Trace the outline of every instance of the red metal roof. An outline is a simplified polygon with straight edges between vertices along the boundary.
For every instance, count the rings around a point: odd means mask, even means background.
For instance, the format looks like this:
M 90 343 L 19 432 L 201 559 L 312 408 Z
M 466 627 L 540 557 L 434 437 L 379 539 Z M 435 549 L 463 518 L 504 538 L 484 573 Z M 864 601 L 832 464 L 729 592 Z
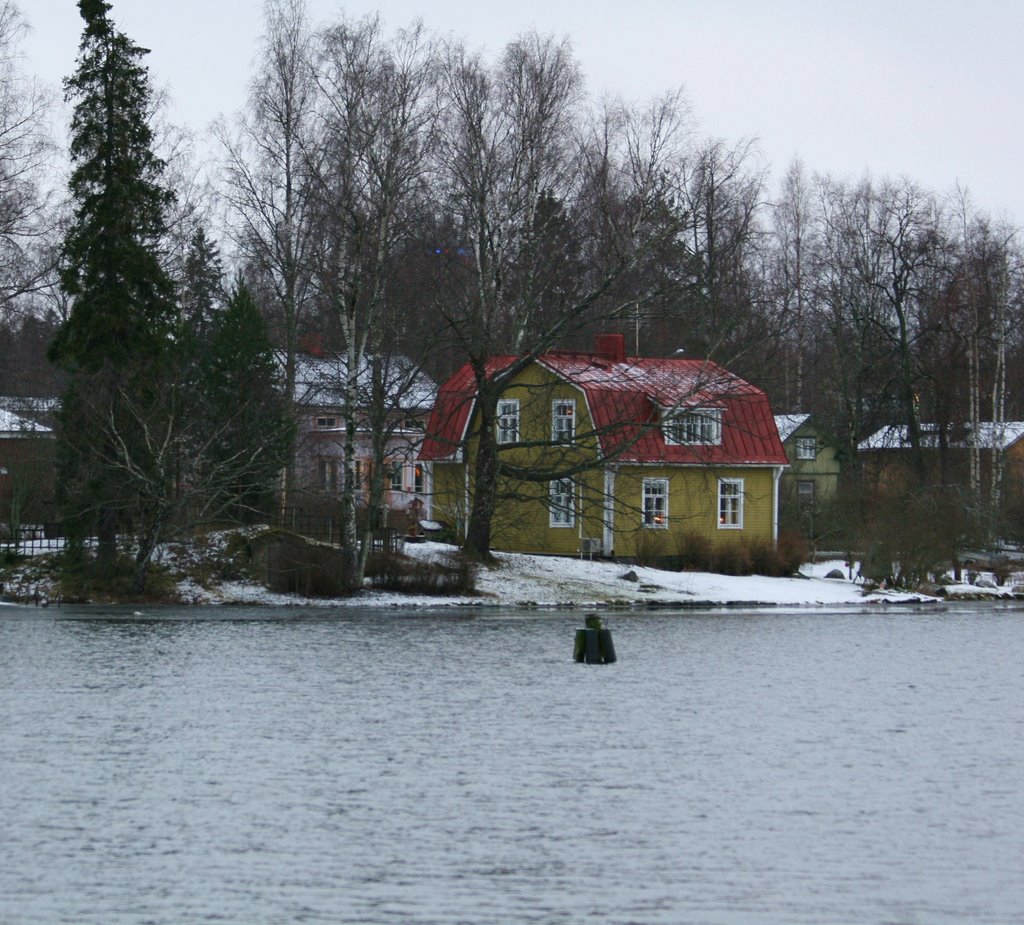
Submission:
M 583 391 L 604 455 L 624 462 L 717 465 L 786 465 L 786 458 L 766 395 L 761 390 L 710 361 L 679 358 L 625 358 L 616 362 L 604 354 L 553 352 L 539 358 L 540 365 Z M 429 422 L 420 457 L 431 460 L 449 460 L 463 441 L 475 398 L 475 381 L 471 367 L 467 363 L 441 388 Z M 701 408 L 722 410 L 722 439 L 719 445 L 673 445 L 666 443 L 660 427 L 652 426 L 663 412 Z M 495 357 L 488 365 L 489 376 L 510 364 L 515 357 Z
M 419 458 L 427 460 L 449 460 L 460 448 L 474 406 L 476 395 L 476 380 L 472 366 L 467 363 L 454 373 L 443 385 L 439 391 L 428 422 L 425 437 L 420 450 Z M 515 356 L 498 356 L 489 360 L 485 367 L 485 374 L 491 378 L 516 360 Z

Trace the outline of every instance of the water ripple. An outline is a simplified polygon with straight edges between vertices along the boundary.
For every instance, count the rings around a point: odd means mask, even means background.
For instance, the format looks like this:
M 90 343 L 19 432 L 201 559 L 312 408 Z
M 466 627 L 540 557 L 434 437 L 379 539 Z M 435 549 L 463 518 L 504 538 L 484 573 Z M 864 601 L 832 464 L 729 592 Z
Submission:
M 1008 609 L 939 615 L 873 613 L 630 614 L 612 619 L 620 663 L 600 669 L 571 663 L 572 632 L 581 619 L 572 613 L 439 616 L 427 613 L 281 615 L 188 611 L 138 620 L 22 611 L 0 623 L 0 920 L 20 925 L 182 923 L 595 923 L 1011 923 L 1024 918 L 1019 862 L 1024 853 L 1022 689 L 1013 652 L 1024 650 L 1024 621 Z

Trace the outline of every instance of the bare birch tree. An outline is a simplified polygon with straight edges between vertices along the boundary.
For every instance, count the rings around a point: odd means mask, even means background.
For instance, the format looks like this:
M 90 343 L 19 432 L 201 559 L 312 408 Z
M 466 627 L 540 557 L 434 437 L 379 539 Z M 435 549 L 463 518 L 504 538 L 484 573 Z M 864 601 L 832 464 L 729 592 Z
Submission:
M 783 394 L 785 407 L 791 410 L 804 410 L 810 396 L 805 389 L 806 366 L 811 346 L 811 307 L 813 291 L 813 264 L 816 245 L 816 235 L 810 186 L 802 160 L 793 159 L 783 178 L 781 192 L 771 210 L 774 239 L 774 259 L 771 266 L 776 322 L 785 348 L 782 356 L 784 383 Z
M 271 296 L 271 329 L 284 353 L 286 394 L 295 395 L 296 358 L 302 321 L 314 294 L 312 283 L 313 252 L 318 232 L 314 222 L 314 189 L 308 169 L 307 152 L 313 149 L 311 137 L 316 90 L 311 71 L 312 36 L 304 0 L 266 0 L 265 25 L 256 74 L 250 84 L 248 107 L 233 129 L 223 122 L 214 128 L 223 152 L 223 194 L 228 207 L 234 244 L 262 290 Z M 286 489 L 293 487 L 288 475 Z
M 398 316 L 390 296 L 400 257 L 421 224 L 437 107 L 435 88 L 436 59 L 430 39 L 418 23 L 388 40 L 377 16 L 357 22 L 340 21 L 320 31 L 314 73 L 317 97 L 314 146 L 306 150 L 307 166 L 318 205 L 319 242 L 313 277 L 322 303 L 340 331 L 344 361 L 342 406 L 344 475 L 341 488 L 342 540 L 349 587 L 359 588 L 383 496 L 387 444 L 402 397 L 416 384 L 418 370 L 391 357 L 397 342 Z M 357 521 L 356 436 L 361 425 L 369 428 L 373 452 L 371 499 L 363 538 L 359 537 Z
M 689 352 L 733 363 L 751 345 L 764 346 L 762 331 L 750 330 L 768 317 L 758 304 L 759 249 L 762 232 L 759 221 L 764 188 L 765 170 L 758 161 L 755 143 L 748 139 L 731 146 L 719 138 L 704 142 L 691 157 L 688 181 L 683 188 L 689 253 L 687 286 L 682 305 L 690 339 Z
M 963 316 L 957 329 L 963 331 L 964 348 L 967 358 L 966 382 L 954 375 L 950 383 L 961 396 L 966 391 L 968 459 L 968 495 L 972 509 L 982 515 L 982 532 L 991 539 L 996 535 L 1003 501 L 1005 464 L 1004 446 L 1007 399 L 1007 357 L 1015 322 L 1012 310 L 1017 250 L 1015 243 L 1017 230 L 1007 225 L 995 223 L 973 208 L 966 192 L 958 187 L 954 193 L 951 235 L 955 254 L 951 285 L 956 310 Z M 988 444 L 990 467 L 986 486 L 982 463 L 982 452 Z
M 898 373 L 898 398 L 907 433 L 913 465 L 919 476 L 926 475 L 922 448 L 918 390 L 919 372 L 915 343 L 921 332 L 921 296 L 924 278 L 933 263 L 937 242 L 934 199 L 913 182 L 904 180 L 898 183 L 884 182 L 874 194 L 868 232 L 877 244 L 881 253 L 880 273 L 872 284 L 883 294 L 889 317 L 885 330 L 894 347 Z
M 883 334 L 884 302 L 880 289 L 874 283 L 880 272 L 882 256 L 876 241 L 867 232 L 873 192 L 869 180 L 849 185 L 823 176 L 816 181 L 816 213 L 820 224 L 821 248 L 815 267 L 815 290 L 816 324 L 821 328 L 829 346 L 828 364 L 831 371 L 826 402 L 848 458 L 855 462 L 858 442 L 869 430 L 889 421 L 886 406 L 891 383 L 888 345 Z
M 19 45 L 29 25 L 12 0 L 0 0 L 0 321 L 19 296 L 35 291 L 44 284 L 55 263 L 51 237 L 56 216 L 45 175 L 56 148 L 46 128 L 53 101 L 50 93 L 35 79 L 23 73 L 19 67 Z
M 473 490 L 464 548 L 473 557 L 488 558 L 503 466 L 497 435 L 499 399 L 507 383 L 546 350 L 600 318 L 621 319 L 649 295 L 640 288 L 623 284 L 656 248 L 678 236 L 682 223 L 673 207 L 682 185 L 682 155 L 689 129 L 679 95 L 670 95 L 642 110 L 611 102 L 594 115 L 582 110 L 580 71 L 567 43 L 529 33 L 511 43 L 493 69 L 458 43 L 449 47 L 443 67 L 444 115 L 440 153 L 443 202 L 455 238 L 445 250 L 444 284 L 436 289 L 434 304 L 473 371 L 477 428 L 469 437 L 474 463 Z M 516 359 L 496 364 L 494 359 L 512 353 Z

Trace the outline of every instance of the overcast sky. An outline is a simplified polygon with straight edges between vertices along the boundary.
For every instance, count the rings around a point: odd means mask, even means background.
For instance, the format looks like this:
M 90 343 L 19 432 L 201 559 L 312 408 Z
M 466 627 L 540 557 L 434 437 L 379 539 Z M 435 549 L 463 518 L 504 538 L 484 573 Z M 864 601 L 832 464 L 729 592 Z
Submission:
M 465 37 L 471 46 L 493 53 L 525 28 L 570 37 L 593 94 L 609 92 L 640 100 L 683 85 L 704 133 L 734 142 L 753 135 L 776 176 L 798 155 L 809 169 L 843 177 L 906 175 L 940 193 L 958 183 L 968 188 L 977 207 L 1024 225 L 1024 187 L 1019 166 L 1024 136 L 1021 102 L 1024 91 L 1024 3 L 1017 0 L 599 0 L 523 0 L 496 6 L 483 0 L 445 0 L 441 3 L 308 0 L 314 23 L 331 18 L 343 7 L 351 17 L 378 10 L 391 30 L 420 17 L 431 30 Z M 201 131 L 220 113 L 230 115 L 241 107 L 262 20 L 262 0 L 113 0 L 113 18 L 138 44 L 153 50 L 147 61 L 157 84 L 171 92 L 176 120 Z M 25 46 L 28 70 L 55 84 L 72 71 L 81 29 L 76 0 L 17 0 L 34 29 Z

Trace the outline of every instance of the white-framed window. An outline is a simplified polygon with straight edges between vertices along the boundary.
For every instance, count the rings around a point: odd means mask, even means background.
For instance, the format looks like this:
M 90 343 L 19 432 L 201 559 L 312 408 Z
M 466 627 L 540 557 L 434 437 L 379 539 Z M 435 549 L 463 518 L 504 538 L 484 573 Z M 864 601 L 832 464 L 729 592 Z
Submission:
M 796 457 L 799 460 L 812 460 L 816 459 L 817 453 L 817 441 L 815 437 L 797 437 L 795 441 Z
M 797 491 L 798 501 L 801 507 L 813 506 L 815 499 L 815 482 L 812 480 L 802 480 L 797 482 Z
M 413 466 L 413 478 L 412 489 L 415 494 L 422 494 L 424 491 L 424 471 L 421 463 L 415 463 Z
M 722 425 L 722 410 L 707 408 L 667 413 L 662 423 L 663 434 L 667 443 L 673 445 L 717 445 L 721 443 Z
M 392 491 L 402 491 L 404 487 L 404 464 L 400 461 L 392 462 L 390 477 L 390 485 Z
M 557 443 L 571 443 L 575 436 L 575 400 L 569 399 L 559 399 L 552 402 L 552 442 Z
M 498 401 L 497 412 L 498 417 L 497 436 L 497 442 L 501 444 L 514 443 L 519 440 L 520 414 L 520 404 L 518 399 L 503 399 Z
M 315 419 L 315 427 L 318 429 L 332 429 L 337 427 L 337 417 L 333 416 L 317 416 Z
M 574 489 L 572 479 L 558 479 L 550 481 L 549 492 L 549 522 L 551 527 L 573 527 L 575 522 Z
M 660 479 L 652 478 L 643 480 L 642 507 L 643 526 L 648 528 L 661 529 L 668 529 L 668 501 L 669 483 L 667 479 Z
M 720 529 L 743 529 L 744 484 L 742 479 L 719 479 L 719 510 L 718 525 Z
M 337 492 L 339 483 L 338 479 L 339 471 L 338 460 L 335 458 L 324 457 L 317 459 L 317 483 L 320 490 L 326 492 Z

